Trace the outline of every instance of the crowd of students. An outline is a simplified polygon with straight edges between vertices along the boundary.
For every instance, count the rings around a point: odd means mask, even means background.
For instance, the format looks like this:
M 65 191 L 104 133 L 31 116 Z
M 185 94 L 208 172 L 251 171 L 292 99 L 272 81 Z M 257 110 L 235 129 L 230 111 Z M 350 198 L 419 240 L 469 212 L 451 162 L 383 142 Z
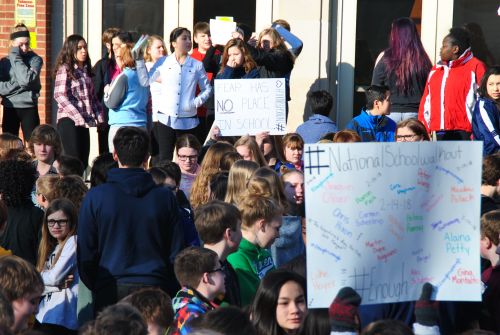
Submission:
M 39 91 L 41 59 L 29 49 L 29 31 L 19 24 L 11 35 L 12 47 L 8 57 L 0 62 L 2 102 L 4 106 L 3 132 L 0 137 L 0 334 L 77 334 L 331 334 L 344 333 L 383 334 L 390 329 L 395 334 L 456 333 L 477 328 L 500 333 L 500 286 L 497 248 L 500 231 L 500 137 L 500 68 L 488 68 L 471 54 L 470 41 L 464 28 L 453 28 L 443 41 L 440 62 L 432 67 L 410 18 L 394 20 L 388 46 L 375 65 L 372 84 L 366 91 L 366 107 L 341 131 L 329 117 L 333 106 L 332 96 L 324 90 L 308 93 L 312 116 L 292 133 L 280 137 L 264 131 L 254 136 L 221 137 L 218 127 L 213 127 L 213 79 L 286 78 L 287 101 L 290 97 L 290 74 L 303 46 L 286 21 L 278 20 L 254 38 L 247 27 L 241 24 L 225 46 L 212 46 L 208 23 L 196 23 L 193 33 L 180 26 L 169 34 L 169 54 L 161 36 L 150 36 L 145 48 L 134 48 L 133 35 L 116 28 L 106 29 L 102 38 L 108 52 L 92 68 L 84 38 L 76 34 L 67 37 L 54 68 L 54 97 L 58 105 L 57 127 L 37 122 L 36 98 Z M 438 139 L 480 140 L 484 141 L 481 235 L 481 256 L 485 259 L 483 302 L 473 306 L 475 313 L 464 314 L 462 305 L 431 302 L 432 285 L 424 284 L 420 301 L 363 307 L 359 294 L 349 287 L 341 289 L 328 310 L 307 310 L 305 246 L 306 239 L 303 149 L 306 143 L 392 142 L 427 141 Z M 85 182 L 90 146 L 89 127 L 98 127 L 100 155 L 90 164 L 90 178 Z M 21 124 L 26 144 L 17 136 Z M 31 105 L 22 99 L 31 95 Z M 193 38 L 197 46 L 191 53 Z

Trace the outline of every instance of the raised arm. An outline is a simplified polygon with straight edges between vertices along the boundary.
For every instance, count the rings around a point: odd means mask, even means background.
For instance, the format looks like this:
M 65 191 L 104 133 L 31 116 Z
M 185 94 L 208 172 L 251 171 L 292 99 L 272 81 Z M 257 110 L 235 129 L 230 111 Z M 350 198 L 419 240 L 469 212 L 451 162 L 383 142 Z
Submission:
M 36 55 L 31 58 L 29 67 L 24 63 L 20 53 L 19 47 L 11 47 L 9 54 L 9 58 L 14 74 L 16 80 L 20 86 L 28 86 L 38 79 L 40 75 L 41 69 L 43 62 L 42 58 Z

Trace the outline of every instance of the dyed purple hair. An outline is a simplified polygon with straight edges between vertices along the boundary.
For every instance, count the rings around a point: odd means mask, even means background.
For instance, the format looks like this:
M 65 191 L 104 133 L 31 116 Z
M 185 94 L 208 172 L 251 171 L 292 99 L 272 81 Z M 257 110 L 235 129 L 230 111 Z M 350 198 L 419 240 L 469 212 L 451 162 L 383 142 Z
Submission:
M 412 80 L 413 76 L 415 76 L 420 87 L 423 87 L 432 66 L 431 62 L 423 47 L 414 22 L 410 18 L 405 17 L 396 19 L 392 23 L 389 41 L 389 47 L 385 50 L 383 59 L 386 69 L 386 76 L 396 75 L 396 88 L 398 93 L 407 95 L 415 90 L 414 84 Z

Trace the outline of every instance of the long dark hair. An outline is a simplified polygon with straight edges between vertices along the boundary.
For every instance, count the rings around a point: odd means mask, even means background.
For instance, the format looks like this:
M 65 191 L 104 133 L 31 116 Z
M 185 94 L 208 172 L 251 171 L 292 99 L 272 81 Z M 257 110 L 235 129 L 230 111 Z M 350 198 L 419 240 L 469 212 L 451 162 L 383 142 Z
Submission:
M 414 22 L 410 18 L 405 17 L 396 19 L 392 23 L 389 41 L 389 47 L 385 50 L 383 59 L 386 69 L 386 77 L 394 75 L 396 79 L 396 88 L 398 93 L 408 95 L 415 90 L 412 78 L 415 76 L 420 87 L 423 87 L 432 66 L 431 62 L 423 47 Z
M 80 35 L 74 34 L 67 37 L 60 52 L 59 53 L 56 62 L 54 70 L 54 77 L 55 79 L 58 69 L 62 66 L 66 66 L 68 71 L 68 75 L 72 80 L 75 79 L 74 72 L 75 68 L 74 66 L 77 62 L 76 58 L 75 56 L 78 50 L 78 42 L 82 41 L 86 42 L 84 38 Z M 92 70 L 91 61 L 87 51 L 87 57 L 84 63 L 85 67 L 85 70 L 89 76 L 92 76 Z
M 258 335 L 279 335 L 284 334 L 284 332 L 277 323 L 276 316 L 276 311 L 280 290 L 285 283 L 292 281 L 300 285 L 303 290 L 304 294 L 306 294 L 306 285 L 305 280 L 303 277 L 296 273 L 284 270 L 274 270 L 276 271 L 269 272 L 261 281 L 252 304 L 249 310 L 252 322 L 256 329 Z
M 496 65 L 498 66 L 493 66 L 487 69 L 481 80 L 480 85 L 477 91 L 480 96 L 484 98 L 488 98 L 493 99 L 488 95 L 487 90 L 487 82 L 490 76 L 493 75 L 500 75 L 500 66 Z M 495 101 L 497 104 L 499 103 Z
M 191 33 L 189 29 L 182 27 L 178 27 L 174 29 L 173 29 L 169 37 L 169 47 L 171 52 L 174 53 L 175 51 L 175 49 L 172 44 L 174 42 L 176 42 L 177 38 L 185 32 L 187 32 L 191 37 Z

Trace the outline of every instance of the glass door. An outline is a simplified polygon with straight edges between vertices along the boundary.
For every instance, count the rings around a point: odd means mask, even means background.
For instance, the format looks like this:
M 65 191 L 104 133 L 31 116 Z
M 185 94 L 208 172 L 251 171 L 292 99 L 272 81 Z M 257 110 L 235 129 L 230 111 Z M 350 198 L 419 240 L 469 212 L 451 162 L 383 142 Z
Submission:
M 422 13 L 422 0 L 357 0 L 355 57 L 354 80 L 353 116 L 359 115 L 361 109 L 365 104 L 365 90 L 371 83 L 373 69 L 378 56 L 387 46 L 392 21 L 397 18 L 402 17 L 411 17 L 417 25 L 417 28 L 420 33 Z

